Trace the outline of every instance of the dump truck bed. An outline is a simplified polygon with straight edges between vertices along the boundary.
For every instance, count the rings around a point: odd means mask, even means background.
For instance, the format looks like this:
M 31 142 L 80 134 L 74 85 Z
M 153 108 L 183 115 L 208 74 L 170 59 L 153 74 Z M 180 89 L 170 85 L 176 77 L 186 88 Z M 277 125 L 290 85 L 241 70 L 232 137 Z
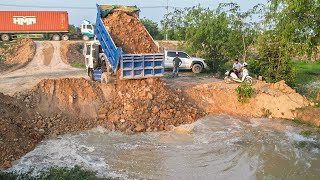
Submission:
M 120 79 L 136 79 L 154 77 L 158 77 L 163 76 L 164 72 L 164 53 L 155 53 L 149 54 L 151 53 L 141 54 L 125 54 L 122 50 L 122 48 L 115 45 L 114 41 L 104 25 L 102 18 L 107 16 L 111 11 L 114 6 L 104 5 L 97 5 L 97 13 L 95 33 L 96 37 L 100 43 L 105 55 L 109 62 L 113 73 L 116 73 L 117 69 L 119 69 L 121 73 Z M 131 11 L 136 11 L 135 7 L 128 7 L 122 6 L 124 10 L 128 9 Z

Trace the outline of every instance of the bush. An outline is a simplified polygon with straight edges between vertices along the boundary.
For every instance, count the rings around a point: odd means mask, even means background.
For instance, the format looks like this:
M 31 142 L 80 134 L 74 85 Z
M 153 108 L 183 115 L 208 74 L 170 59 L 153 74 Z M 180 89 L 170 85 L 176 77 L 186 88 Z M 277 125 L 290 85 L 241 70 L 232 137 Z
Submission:
M 94 180 L 107 179 L 105 178 L 99 178 L 96 176 L 96 172 L 94 172 L 82 169 L 80 166 L 76 166 L 73 168 L 64 168 L 56 167 L 40 172 L 40 174 L 36 176 L 32 176 L 32 173 L 30 172 L 20 174 L 16 173 L 12 173 L 0 172 L 0 180 L 4 180 L 29 179 L 50 180 L 65 180 L 69 179 L 76 180 Z
M 240 85 L 235 89 L 237 93 L 238 100 L 239 102 L 244 103 L 248 101 L 248 99 L 252 97 L 254 92 L 253 88 L 245 83 L 241 83 L 241 85 Z

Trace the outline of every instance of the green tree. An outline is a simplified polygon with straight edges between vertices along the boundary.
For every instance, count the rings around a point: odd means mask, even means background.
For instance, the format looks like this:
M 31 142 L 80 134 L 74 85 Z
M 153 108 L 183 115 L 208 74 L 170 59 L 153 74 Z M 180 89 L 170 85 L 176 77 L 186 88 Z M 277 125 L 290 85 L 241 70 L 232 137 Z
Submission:
M 75 25 L 71 24 L 67 25 L 70 27 L 68 27 L 69 31 L 70 34 L 75 34 L 76 33 L 76 29 Z
M 320 0 L 269 0 L 268 7 L 266 13 L 266 26 L 273 30 L 274 36 L 276 40 L 284 44 L 291 55 L 296 55 L 298 54 L 303 55 L 307 54 L 310 59 L 315 59 L 318 51 L 318 47 L 320 44 Z
M 169 13 L 164 16 L 163 20 L 160 21 L 162 29 L 161 30 L 161 34 L 164 39 L 165 39 L 166 34 L 168 35 L 168 39 L 173 40 L 185 40 L 185 31 L 186 27 L 184 19 L 185 14 L 188 10 L 190 8 L 186 8 L 184 9 L 174 9 L 174 11 Z
M 247 58 L 247 51 L 249 50 L 249 46 L 254 43 L 254 36 L 257 34 L 253 23 L 247 23 L 246 20 L 257 10 L 251 10 L 247 12 L 241 12 L 239 6 L 233 3 L 228 4 L 221 4 L 215 11 L 208 8 L 204 8 L 199 5 L 189 8 L 184 9 L 183 11 L 177 10 L 165 17 L 169 19 L 168 23 L 168 29 L 169 37 L 172 37 L 177 40 L 184 40 L 184 46 L 185 50 L 192 54 L 203 57 L 209 61 L 209 64 L 212 68 L 213 72 L 223 71 L 226 60 L 235 59 L 233 58 L 240 57 Z
M 159 32 L 158 24 L 155 22 L 149 19 L 145 18 L 141 19 L 142 24 L 144 25 L 147 30 L 153 38 L 159 40 L 157 39 L 162 39 L 160 35 L 160 30 Z
M 259 73 L 265 78 L 267 82 L 277 82 L 281 80 L 285 80 L 288 85 L 294 85 L 295 72 L 291 63 L 290 59 L 290 55 L 287 45 L 281 41 L 278 41 L 274 35 L 274 31 L 270 30 L 260 35 L 256 43 L 256 47 L 258 51 L 259 59 L 259 64 L 257 64 L 259 67 Z

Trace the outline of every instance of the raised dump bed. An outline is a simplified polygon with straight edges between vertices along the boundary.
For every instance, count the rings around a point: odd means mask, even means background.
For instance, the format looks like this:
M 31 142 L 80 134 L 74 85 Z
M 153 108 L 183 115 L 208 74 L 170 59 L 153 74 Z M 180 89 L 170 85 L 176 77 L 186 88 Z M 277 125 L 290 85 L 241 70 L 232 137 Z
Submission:
M 138 18 L 139 9 L 131 6 L 121 6 L 97 5 L 97 13 L 95 34 L 103 52 L 103 56 L 100 61 L 106 60 L 107 63 L 100 62 L 101 65 L 110 63 L 111 71 L 114 75 L 118 69 L 121 71 L 120 79 L 137 79 L 163 76 L 164 72 L 164 53 L 159 53 L 159 49 L 150 35 Z M 103 70 L 108 68 L 94 67 L 92 62 L 92 67 L 88 66 L 94 74 L 94 80 L 100 80 L 99 77 L 103 72 Z M 144 42 L 138 42 L 142 39 L 146 39 Z M 146 49 L 146 53 L 142 53 L 144 49 Z M 115 22 L 116 18 L 119 22 Z M 127 52 L 123 51 L 124 48 Z M 119 17 L 113 17 L 119 15 Z M 108 23 L 112 23 L 108 25 Z

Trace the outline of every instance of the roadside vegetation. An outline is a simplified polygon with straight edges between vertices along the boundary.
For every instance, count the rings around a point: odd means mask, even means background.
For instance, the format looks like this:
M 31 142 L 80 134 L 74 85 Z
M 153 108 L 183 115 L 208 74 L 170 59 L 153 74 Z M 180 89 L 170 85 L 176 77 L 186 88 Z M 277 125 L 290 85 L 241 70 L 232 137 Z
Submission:
M 70 179 L 75 180 L 97 180 L 108 179 L 106 178 L 101 178 L 97 177 L 96 172 L 88 171 L 90 170 L 85 170 L 79 166 L 75 166 L 74 168 L 62 168 L 58 167 L 52 168 L 45 170 L 41 171 L 37 176 L 32 175 L 32 172 L 24 173 L 15 173 L 1 172 L 0 170 L 0 179 L 7 180 L 15 180 L 19 179 L 28 180 L 34 179 L 41 180 L 66 180 Z
M 85 64 L 81 63 L 75 63 L 70 65 L 72 66 L 72 67 L 85 69 L 86 68 Z
M 296 71 L 296 75 L 295 82 L 297 89 L 297 91 L 301 94 L 302 94 L 311 99 L 315 99 L 320 91 L 320 61 L 314 62 L 307 62 L 297 61 L 299 62 L 294 62 L 293 65 Z
M 151 20 L 144 19 L 142 22 L 150 32 L 155 32 L 150 34 L 156 39 L 164 39 L 167 32 L 168 39 L 182 42 L 181 48 L 190 54 L 201 57 L 206 59 L 212 73 L 223 74 L 227 68 L 230 68 L 235 58 L 245 61 L 249 63 L 249 71 L 256 76 L 262 76 L 268 82 L 277 82 L 283 79 L 289 85 L 305 95 L 314 96 L 315 92 L 307 92 L 306 85 L 319 80 L 319 62 L 320 58 L 319 54 L 320 38 L 320 4 L 318 0 L 302 0 L 298 1 L 282 0 L 271 0 L 266 4 L 257 4 L 247 11 L 243 11 L 237 3 L 222 3 L 215 9 L 204 8 L 199 5 L 190 8 L 180 9 L 175 9 L 172 13 L 166 14 L 161 22 L 161 27 L 156 32 L 157 27 Z M 260 17 L 261 21 L 256 21 Z

